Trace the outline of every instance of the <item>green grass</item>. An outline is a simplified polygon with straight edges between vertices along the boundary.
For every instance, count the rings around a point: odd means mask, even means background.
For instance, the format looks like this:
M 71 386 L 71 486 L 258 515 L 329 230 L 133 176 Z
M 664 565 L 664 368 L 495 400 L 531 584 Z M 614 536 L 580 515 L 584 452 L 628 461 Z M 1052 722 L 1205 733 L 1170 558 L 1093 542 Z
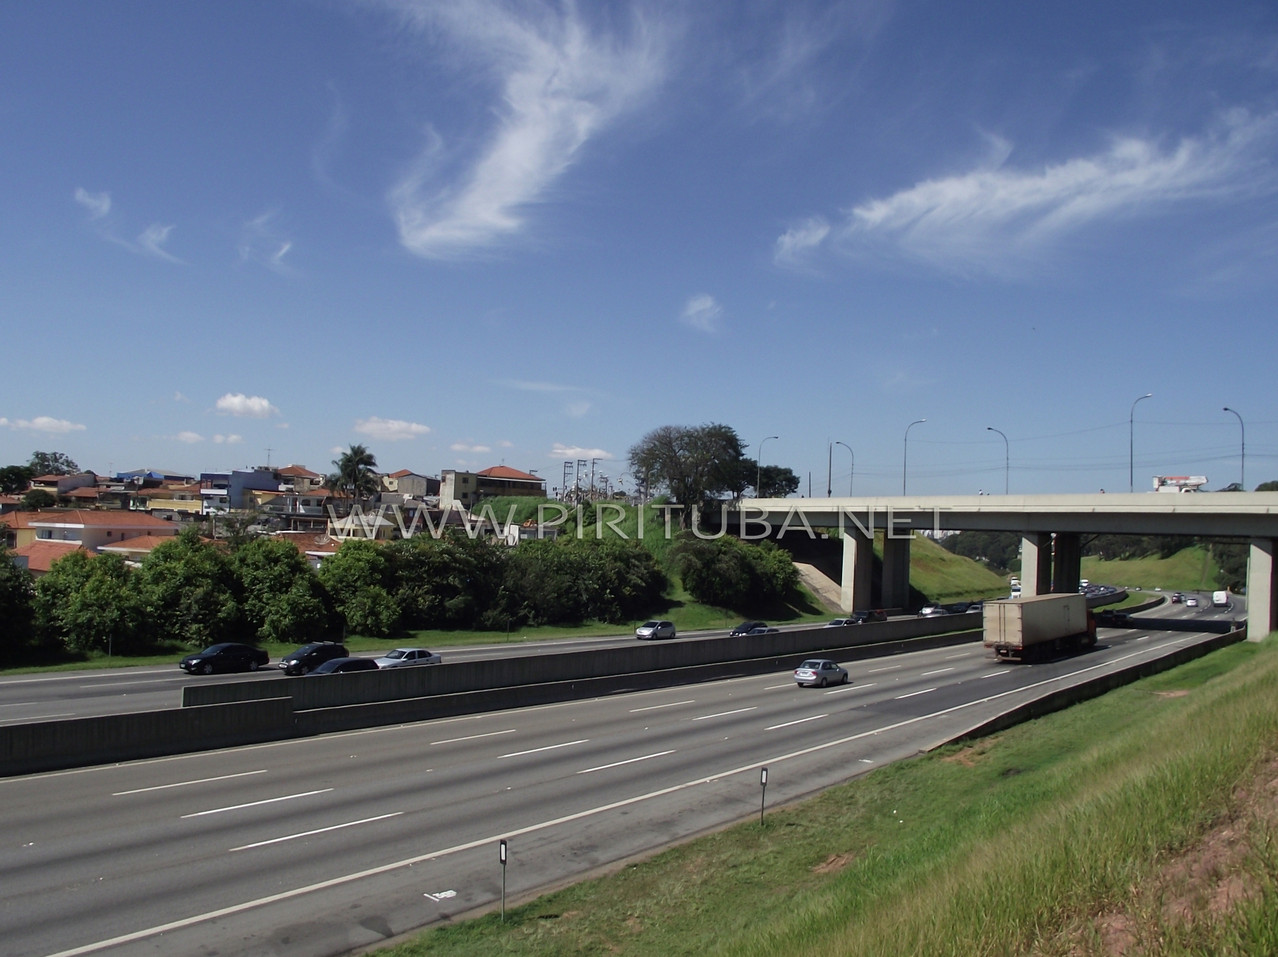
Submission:
M 425 932 L 416 941 L 377 952 L 386 957 L 438 955 L 799 955 L 1099 954 L 1107 917 L 1120 914 L 1146 954 L 1254 954 L 1278 952 L 1278 819 L 1244 812 L 1245 796 L 1275 779 L 1273 767 L 1253 781 L 1259 766 L 1278 746 L 1278 642 L 1232 646 L 1198 661 L 1000 734 L 883 768 L 797 806 L 770 812 L 761 828 L 757 818 L 508 910 L 504 924 L 495 914 Z M 1203 837 L 1221 822 L 1246 839 L 1230 873 L 1213 874 L 1204 866 Z M 1198 874 L 1192 924 L 1174 919 L 1164 899 L 1185 894 L 1174 880 Z M 1227 878 L 1242 876 L 1248 893 L 1233 907 L 1209 909 Z
M 1152 556 L 1135 559 L 1107 561 L 1094 557 L 1083 557 L 1081 564 L 1081 576 L 1095 583 L 1122 586 L 1147 590 L 1158 588 L 1165 590 L 1200 591 L 1214 590 L 1218 568 L 1207 549 L 1193 545 L 1165 559 Z
M 932 539 L 916 535 L 911 542 L 910 585 L 932 601 L 944 603 L 959 600 L 1006 597 L 1009 588 L 1007 580 L 978 563 L 949 551 Z M 881 557 L 881 541 L 876 541 L 876 550 Z

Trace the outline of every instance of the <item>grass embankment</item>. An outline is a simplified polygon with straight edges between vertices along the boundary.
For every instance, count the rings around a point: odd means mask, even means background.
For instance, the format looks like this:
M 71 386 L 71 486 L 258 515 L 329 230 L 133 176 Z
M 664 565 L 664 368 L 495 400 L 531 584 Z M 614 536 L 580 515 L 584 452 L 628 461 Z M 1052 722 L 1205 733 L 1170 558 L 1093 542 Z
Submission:
M 1081 576 L 1099 584 L 1110 584 L 1131 588 L 1191 591 L 1211 591 L 1217 588 L 1216 581 L 1219 570 L 1208 549 L 1194 546 L 1182 550 L 1165 559 L 1152 556 L 1135 559 L 1107 561 L 1094 557 L 1083 557 L 1081 564 Z
M 910 583 L 913 590 L 920 592 L 931 601 L 945 603 L 954 601 L 1006 597 L 1009 590 L 1008 580 L 992 571 L 985 566 L 949 551 L 933 540 L 916 535 L 910 544 Z M 876 551 L 881 557 L 881 540 L 876 540 Z
M 1265 643 L 1232 646 L 1190 664 L 995 736 L 883 768 L 806 802 L 724 830 L 509 910 L 503 923 L 496 914 L 428 931 L 414 941 L 377 952 L 384 957 L 599 954 L 632 955 L 923 955 L 1278 954 L 1278 686 L 1278 640 Z

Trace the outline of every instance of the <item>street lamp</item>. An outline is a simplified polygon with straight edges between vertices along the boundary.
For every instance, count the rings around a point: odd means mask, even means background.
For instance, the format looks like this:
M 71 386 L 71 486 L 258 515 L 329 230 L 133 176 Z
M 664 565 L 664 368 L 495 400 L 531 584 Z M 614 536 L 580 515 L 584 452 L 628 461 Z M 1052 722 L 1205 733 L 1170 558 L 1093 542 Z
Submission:
M 849 498 L 852 494 L 852 487 L 854 468 L 855 459 L 853 451 L 846 443 L 836 440 L 834 444 L 837 444 L 842 446 L 848 450 L 852 458 L 852 464 L 850 468 L 849 483 Z
M 1245 479 L 1245 427 L 1241 415 L 1235 410 L 1229 407 L 1224 407 L 1223 411 L 1232 413 L 1238 418 L 1241 432 L 1241 469 L 1240 482 L 1243 491 L 1247 491 Z
M 780 436 L 774 435 L 763 438 L 759 444 L 759 454 L 756 463 L 757 466 L 755 487 L 756 497 L 760 497 L 761 467 L 763 445 L 770 439 L 778 439 Z
M 1152 397 L 1152 393 L 1147 393 L 1134 400 L 1131 406 L 1131 410 L 1129 416 L 1129 492 L 1134 492 L 1134 413 L 1136 405 L 1139 401 Z
M 1005 495 L 1008 494 L 1010 455 L 1008 441 L 1006 435 L 1001 431 L 992 427 L 987 427 L 987 431 L 994 431 L 1002 437 L 1005 445 Z
M 902 495 L 906 495 L 907 464 L 908 462 L 908 439 L 909 431 L 916 425 L 924 423 L 927 420 L 924 418 L 910 423 L 905 430 L 904 439 L 903 466 Z

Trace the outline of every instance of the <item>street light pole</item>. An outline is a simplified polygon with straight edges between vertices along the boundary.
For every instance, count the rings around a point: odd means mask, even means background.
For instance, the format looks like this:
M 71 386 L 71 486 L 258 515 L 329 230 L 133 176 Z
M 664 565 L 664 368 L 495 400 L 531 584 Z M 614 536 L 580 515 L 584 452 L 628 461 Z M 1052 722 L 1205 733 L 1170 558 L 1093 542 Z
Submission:
M 908 425 L 905 431 L 904 438 L 903 467 L 902 491 L 903 497 L 906 493 L 907 468 L 908 460 L 908 438 L 909 432 L 915 425 L 924 423 L 927 420 L 925 419 L 916 420 Z
M 1129 492 L 1134 492 L 1134 413 L 1136 405 L 1139 401 L 1152 397 L 1152 393 L 1147 393 L 1134 400 L 1131 406 L 1131 410 L 1129 416 Z
M 839 444 L 848 450 L 852 459 L 852 464 L 850 468 L 849 483 L 849 498 L 852 494 L 852 486 L 855 460 L 854 453 L 850 446 L 843 442 L 836 440 L 834 444 Z
M 1229 407 L 1224 407 L 1223 411 L 1232 413 L 1237 417 L 1240 425 L 1241 435 L 1241 467 L 1240 482 L 1243 492 L 1247 490 L 1245 479 L 1245 426 L 1241 415 L 1235 410 Z
M 987 427 L 987 431 L 994 431 L 1002 437 L 1005 445 L 1005 495 L 1007 495 L 1009 486 L 1010 456 L 1008 441 L 1006 435 L 1001 431 L 992 427 Z
M 778 439 L 779 435 L 767 436 L 759 442 L 759 454 L 756 461 L 757 467 L 755 489 L 756 497 L 760 497 L 761 467 L 763 445 L 770 439 Z

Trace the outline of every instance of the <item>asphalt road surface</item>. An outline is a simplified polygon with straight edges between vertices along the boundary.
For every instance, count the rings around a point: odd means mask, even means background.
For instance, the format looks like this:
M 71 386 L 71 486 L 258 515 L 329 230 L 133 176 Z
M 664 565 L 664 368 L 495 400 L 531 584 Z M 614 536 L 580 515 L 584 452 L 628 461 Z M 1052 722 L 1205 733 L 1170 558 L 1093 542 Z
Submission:
M 498 840 L 509 840 L 509 901 L 760 812 L 760 767 L 768 766 L 767 805 L 784 803 L 933 746 L 1043 692 L 1208 637 L 1200 633 L 1102 630 L 1099 648 L 1083 655 L 1026 666 L 995 661 L 976 643 L 853 663 L 852 684 L 832 689 L 797 689 L 788 672 L 117 765 L 0 780 L 6 828 L 0 851 L 0 939 L 7 955 L 140 954 L 341 955 L 501 900 Z

